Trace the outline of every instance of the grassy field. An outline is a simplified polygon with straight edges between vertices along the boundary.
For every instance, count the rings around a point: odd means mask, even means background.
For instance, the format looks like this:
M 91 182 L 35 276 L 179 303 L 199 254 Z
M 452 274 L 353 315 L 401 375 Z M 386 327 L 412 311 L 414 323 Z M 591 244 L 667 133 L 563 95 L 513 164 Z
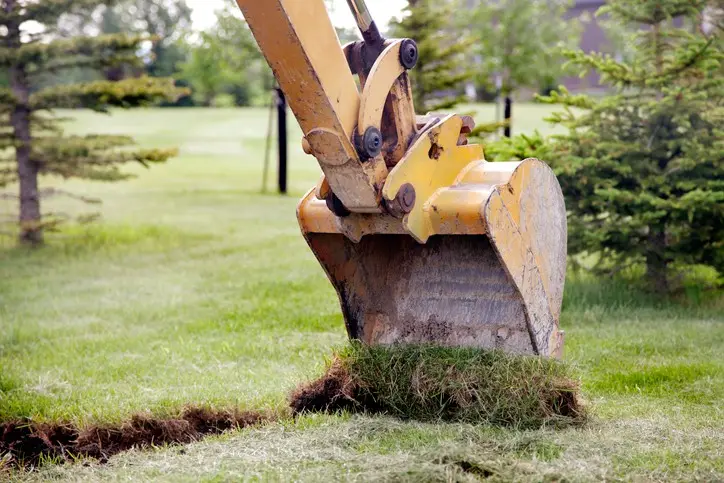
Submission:
M 52 199 L 46 209 L 72 213 L 101 210 L 102 222 L 52 235 L 48 246 L 35 252 L 14 248 L 12 239 L 0 239 L 0 421 L 26 416 L 40 421 L 67 420 L 80 424 L 119 421 L 140 410 L 169 415 L 187 403 L 276 409 L 284 406 L 287 393 L 300 381 L 318 375 L 332 349 L 345 343 L 346 337 L 335 293 L 300 235 L 295 218 L 295 202 L 319 177 L 316 162 L 302 153 L 296 126 L 291 137 L 291 194 L 285 197 L 259 193 L 267 115 L 265 109 L 120 111 L 111 117 L 79 112 L 69 131 L 133 134 L 143 146 L 179 146 L 180 156 L 162 167 L 129 169 L 140 177 L 118 184 L 45 181 L 74 193 L 103 198 L 101 207 L 85 206 L 72 199 Z M 567 285 L 561 323 L 567 334 L 565 358 L 576 366 L 594 417 L 583 429 L 520 431 L 464 424 L 429 424 L 357 415 L 313 415 L 231 433 L 189 445 L 123 453 L 104 464 L 48 465 L 35 472 L 0 473 L 13 479 L 220 481 L 243 479 L 324 481 L 329 480 L 514 480 L 724 480 L 724 302 L 674 303 L 644 295 L 619 283 L 571 277 Z M 542 127 L 543 106 L 519 106 L 520 131 Z M 492 117 L 491 106 L 478 107 L 484 117 Z M 13 207 L 3 200 L 0 209 L 9 213 Z

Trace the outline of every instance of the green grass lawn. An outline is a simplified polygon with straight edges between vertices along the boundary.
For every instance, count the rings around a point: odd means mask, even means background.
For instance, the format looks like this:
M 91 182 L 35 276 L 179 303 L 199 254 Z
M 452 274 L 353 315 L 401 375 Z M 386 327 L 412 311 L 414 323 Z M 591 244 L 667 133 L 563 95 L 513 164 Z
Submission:
M 180 157 L 153 169 L 129 168 L 139 178 L 112 184 L 46 180 L 45 185 L 104 199 L 100 208 L 61 198 L 49 200 L 45 210 L 68 213 L 101 210 L 103 221 L 50 236 L 48 246 L 35 252 L 14 248 L 14 240 L 0 238 L 0 421 L 20 417 L 88 423 L 118 421 L 142 410 L 168 415 L 187 403 L 275 409 L 284 406 L 287 393 L 300 381 L 318 375 L 332 349 L 345 343 L 346 337 L 335 293 L 299 233 L 295 215 L 296 201 L 319 177 L 316 161 L 302 153 L 296 124 L 290 137 L 290 196 L 259 193 L 267 114 L 266 109 L 154 109 L 106 116 L 79 112 L 69 131 L 132 134 L 143 146 L 180 147 Z M 225 481 L 244 478 L 270 480 L 475 480 L 485 477 L 502 480 L 724 480 L 724 302 L 715 300 L 705 304 L 676 304 L 644 295 L 622 284 L 569 277 L 561 322 L 566 334 L 566 359 L 576 366 L 594 418 L 582 429 L 519 431 L 464 424 L 429 424 L 358 415 L 314 415 L 235 432 L 186 446 L 123 453 L 102 464 L 47 466 L 36 472 L 0 474 L 15 479 L 125 480 L 140 479 Z M 548 127 L 540 121 L 547 107 L 516 105 L 519 131 Z M 492 117 L 492 106 L 477 106 L 483 118 Z M 14 206 L 3 200 L 0 209 L 9 214 Z

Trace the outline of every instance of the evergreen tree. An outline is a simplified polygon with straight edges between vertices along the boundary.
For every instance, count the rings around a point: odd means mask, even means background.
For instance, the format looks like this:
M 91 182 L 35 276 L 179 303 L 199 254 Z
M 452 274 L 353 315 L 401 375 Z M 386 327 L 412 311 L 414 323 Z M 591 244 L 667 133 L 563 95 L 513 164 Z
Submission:
M 461 86 L 464 81 L 471 77 L 471 73 L 464 63 L 464 54 L 469 49 L 470 41 L 460 36 L 460 32 L 453 23 L 453 6 L 449 1 L 417 0 L 409 0 L 401 19 L 391 23 L 392 34 L 399 38 L 412 38 L 418 45 L 418 60 L 415 68 L 410 71 L 414 103 L 418 112 L 432 111 L 449 108 L 462 101 L 464 97 Z
M 41 196 L 49 190 L 39 190 L 38 176 L 46 175 L 113 181 L 128 177 L 119 170 L 119 165 L 128 162 L 138 162 L 144 165 L 165 160 L 173 154 L 173 150 L 129 150 L 132 140 L 123 136 L 93 135 L 64 135 L 58 119 L 52 116 L 52 110 L 58 108 L 89 108 L 104 112 L 113 106 L 132 107 L 174 97 L 178 94 L 170 79 L 144 77 L 127 79 L 118 82 L 98 81 L 38 89 L 35 81 L 42 75 L 79 67 L 88 67 L 100 70 L 124 64 L 141 65 L 137 55 L 144 37 L 119 34 L 93 37 L 62 38 L 56 35 L 59 17 L 65 14 L 81 14 L 109 2 L 101 0 L 0 0 L 0 69 L 9 73 L 9 88 L 0 88 L 0 187 L 17 181 L 19 188 L 20 242 L 39 245 L 43 240 L 43 228 L 56 221 L 41 215 Z M 24 29 L 30 22 L 34 29 L 33 33 Z
M 690 264 L 705 264 L 724 274 L 724 79 L 721 17 L 713 28 L 702 29 L 704 15 L 710 2 L 701 0 L 611 0 L 600 10 L 622 25 L 632 26 L 629 41 L 632 48 L 627 60 L 618 61 L 607 55 L 567 52 L 570 62 L 584 73 L 594 69 L 615 92 L 601 101 L 560 90 L 543 100 L 565 105 L 565 111 L 554 115 L 551 120 L 568 127 L 568 134 L 559 137 L 549 153 L 559 176 L 569 211 L 570 246 L 573 252 L 598 253 L 606 268 L 619 270 L 633 263 L 645 264 L 647 285 L 660 292 L 670 291 L 672 270 Z

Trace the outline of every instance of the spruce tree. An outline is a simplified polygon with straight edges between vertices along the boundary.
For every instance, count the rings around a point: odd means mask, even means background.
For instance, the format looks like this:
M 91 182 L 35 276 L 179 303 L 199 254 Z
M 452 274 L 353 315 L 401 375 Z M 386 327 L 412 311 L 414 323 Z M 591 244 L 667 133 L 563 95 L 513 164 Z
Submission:
M 643 264 L 648 287 L 660 292 L 670 291 L 674 269 L 697 264 L 713 267 L 724 275 L 724 61 L 721 17 L 716 25 L 702 28 L 702 19 L 715 18 L 707 12 L 708 0 L 612 0 L 598 13 L 609 15 L 613 21 L 629 27 L 630 55 L 622 61 L 597 53 L 567 52 L 570 62 L 584 73 L 593 69 L 614 92 L 600 101 L 583 95 L 572 95 L 564 90 L 555 92 L 543 101 L 565 105 L 565 111 L 554 115 L 551 120 L 568 127 L 568 134 L 559 137 L 547 152 L 558 173 L 569 211 L 569 245 L 574 253 L 585 252 L 599 254 L 602 264 L 599 268 L 620 270 L 632 264 Z
M 129 177 L 118 168 L 122 163 L 137 162 L 144 165 L 164 161 L 173 154 L 173 150 L 147 150 L 131 149 L 132 139 L 124 136 L 98 135 L 64 135 L 58 118 L 53 116 L 53 108 L 88 108 L 98 111 L 106 111 L 112 107 L 132 107 L 150 104 L 163 99 L 171 99 L 179 94 L 171 79 L 142 77 L 125 79 L 115 82 L 105 80 L 41 88 L 36 81 L 41 77 L 80 67 L 102 70 L 122 65 L 141 65 L 141 59 L 137 56 L 145 37 L 119 34 L 90 37 L 63 38 L 56 35 L 60 17 L 66 14 L 85 15 L 102 5 L 112 3 L 106 0 L 0 0 L 0 70 L 8 72 L 9 88 L 0 87 L 0 187 L 17 182 L 19 186 L 19 236 L 21 243 L 42 244 L 44 228 L 58 221 L 41 215 L 41 197 L 52 190 L 39 190 L 38 177 L 43 175 L 113 181 Z M 25 30 L 30 20 L 34 31 Z
M 417 0 L 409 0 L 401 19 L 391 23 L 392 32 L 395 37 L 402 38 L 407 37 L 416 41 L 418 49 L 418 60 L 415 68 L 410 71 L 414 103 L 418 112 L 432 111 L 450 108 L 465 98 L 461 88 L 462 83 L 470 77 L 471 73 L 465 65 L 464 56 L 470 45 L 470 41 L 460 37 L 460 32 L 452 22 L 453 5 L 449 1 Z

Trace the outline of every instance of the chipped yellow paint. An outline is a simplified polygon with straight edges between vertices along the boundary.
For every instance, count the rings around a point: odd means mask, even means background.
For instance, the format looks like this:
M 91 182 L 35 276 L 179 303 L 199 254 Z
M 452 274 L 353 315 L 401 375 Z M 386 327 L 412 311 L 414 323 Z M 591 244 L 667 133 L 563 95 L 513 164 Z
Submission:
M 557 319 L 560 314 L 560 303 L 562 296 L 562 288 L 565 275 L 566 238 L 567 230 L 561 189 L 550 168 L 539 160 L 531 158 L 520 162 L 509 182 L 507 189 L 499 189 L 502 203 L 506 206 L 513 221 L 520 230 L 540 272 L 542 281 L 552 314 Z
M 566 217 L 562 194 L 555 177 L 548 166 L 536 159 L 528 159 L 518 164 L 507 184 L 496 186 L 484 208 L 483 216 L 487 227 L 487 234 L 509 276 L 520 292 L 526 308 L 527 323 L 536 352 L 546 355 L 560 356 L 562 352 L 563 337 L 558 328 L 566 266 Z
M 566 261 L 566 243 L 565 210 L 560 189 L 550 168 L 538 160 L 529 159 L 522 162 L 500 163 L 473 161 L 461 170 L 454 185 L 437 189 L 426 203 L 432 235 L 464 236 L 486 234 L 509 280 L 519 295 L 525 311 L 526 337 L 511 328 L 516 337 L 508 340 L 505 350 L 524 352 L 530 343 L 530 352 L 559 358 L 562 354 L 563 334 L 558 327 Z M 384 214 L 374 215 L 353 214 L 344 218 L 337 218 L 329 212 L 323 202 L 310 193 L 299 205 L 299 222 L 304 234 L 323 233 L 336 234 L 358 243 L 364 236 L 383 234 L 405 234 L 407 230 L 400 220 Z
M 350 136 L 356 124 L 359 105 L 359 93 L 331 22 L 327 14 L 323 0 L 236 0 L 257 42 L 273 70 L 304 133 L 317 127 L 339 130 Z
M 431 234 L 439 234 L 443 233 L 464 235 L 485 234 L 485 227 L 481 214 L 481 208 L 487 200 L 490 194 L 490 189 L 482 188 L 475 186 L 463 186 L 451 188 L 441 188 L 433 194 L 427 204 L 426 211 L 431 227 Z
M 408 75 L 399 63 L 400 40 L 389 41 L 367 77 L 359 75 L 363 91 L 361 97 L 322 0 L 237 0 L 303 131 L 303 149 L 316 157 L 325 175 L 300 201 L 296 213 L 304 235 L 338 292 L 350 335 L 376 344 L 421 340 L 449 344 L 501 348 L 505 351 L 560 356 L 564 337 L 558 329 L 566 262 L 566 216 L 561 189 L 550 168 L 536 159 L 504 163 L 485 162 L 480 145 L 458 145 L 463 121 L 459 115 L 447 115 L 433 125 L 417 126 Z M 384 122 L 385 153 L 362 163 L 353 144 L 355 131 L 361 134 L 370 126 L 381 128 Z M 411 183 L 417 197 L 411 211 L 400 219 L 382 210 L 382 201 L 393 202 L 402 185 Z M 333 216 L 323 200 L 333 192 L 352 213 L 346 217 Z M 431 285 L 436 287 L 434 293 L 424 292 Z M 403 236 L 376 238 L 378 234 Z
M 403 223 L 406 229 L 418 242 L 423 243 L 434 233 L 433 223 L 430 217 L 430 206 L 426 203 L 438 189 L 451 186 L 461 171 L 470 163 L 482 158 L 482 148 L 477 145 L 456 146 L 463 122 L 459 116 L 452 114 L 425 132 L 415 141 L 401 161 L 391 170 L 383 188 L 383 197 L 389 201 L 393 200 L 404 183 L 411 183 L 415 190 L 416 200 L 411 212 L 404 216 Z
M 506 185 L 521 162 L 497 162 L 493 163 L 482 160 L 478 160 L 469 163 L 463 168 L 450 186 L 442 187 L 434 191 L 428 200 L 423 200 L 424 209 L 431 226 L 431 235 L 463 235 L 484 234 L 486 230 L 482 210 L 496 185 Z M 329 187 L 324 176 L 318 183 L 314 196 L 302 200 L 299 208 L 305 212 L 304 221 L 300 220 L 303 232 L 314 232 L 317 226 L 333 227 L 326 232 L 342 233 L 353 241 L 359 241 L 362 236 L 372 234 L 401 234 L 406 232 L 402 221 L 384 213 L 374 215 L 354 213 L 347 217 L 338 220 L 327 208 L 323 200 L 329 192 Z M 480 145 L 465 145 L 456 147 L 457 152 L 468 158 L 475 158 L 480 155 Z M 317 217 L 326 219 L 321 221 Z

